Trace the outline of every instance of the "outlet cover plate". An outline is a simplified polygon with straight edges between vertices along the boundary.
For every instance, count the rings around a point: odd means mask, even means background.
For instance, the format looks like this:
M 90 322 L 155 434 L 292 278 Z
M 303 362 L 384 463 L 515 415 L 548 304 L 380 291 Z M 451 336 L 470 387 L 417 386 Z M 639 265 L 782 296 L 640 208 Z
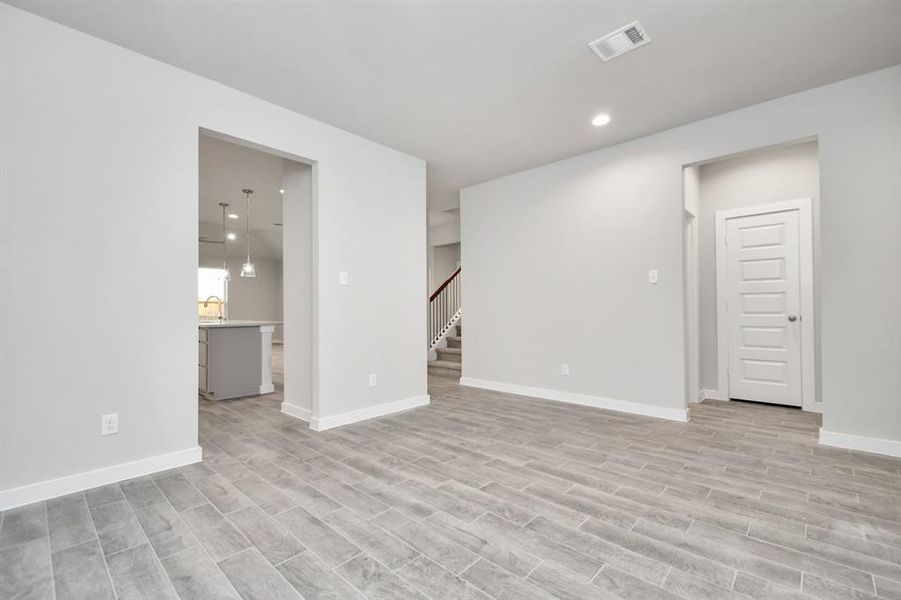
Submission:
M 113 413 L 111 414 L 106 414 L 101 416 L 101 435 L 107 435 L 116 434 L 118 431 L 118 413 Z

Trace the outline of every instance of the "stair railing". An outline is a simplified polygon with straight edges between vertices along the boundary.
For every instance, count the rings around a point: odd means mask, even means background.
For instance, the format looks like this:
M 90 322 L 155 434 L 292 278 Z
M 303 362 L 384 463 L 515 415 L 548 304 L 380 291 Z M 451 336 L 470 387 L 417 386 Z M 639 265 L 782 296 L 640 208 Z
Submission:
M 451 327 L 457 322 L 462 314 L 461 295 L 461 268 L 458 267 L 451 276 L 441 284 L 429 298 L 429 331 L 430 349 L 434 348 Z

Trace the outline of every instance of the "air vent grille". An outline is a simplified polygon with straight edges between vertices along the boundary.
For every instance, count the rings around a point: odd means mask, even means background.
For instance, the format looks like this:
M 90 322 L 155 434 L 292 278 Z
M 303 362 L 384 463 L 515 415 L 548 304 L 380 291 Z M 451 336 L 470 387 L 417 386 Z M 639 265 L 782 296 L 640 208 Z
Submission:
M 592 47 L 600 56 L 606 60 L 614 57 L 617 53 L 603 40 L 599 40 L 593 43 Z
M 650 42 L 650 38 L 641 24 L 636 21 L 621 28 L 590 43 L 589 47 L 605 62 Z
M 629 39 L 632 43 L 636 45 L 641 43 L 645 40 L 644 36 L 640 30 L 637 27 L 633 26 L 625 30 L 625 34 Z

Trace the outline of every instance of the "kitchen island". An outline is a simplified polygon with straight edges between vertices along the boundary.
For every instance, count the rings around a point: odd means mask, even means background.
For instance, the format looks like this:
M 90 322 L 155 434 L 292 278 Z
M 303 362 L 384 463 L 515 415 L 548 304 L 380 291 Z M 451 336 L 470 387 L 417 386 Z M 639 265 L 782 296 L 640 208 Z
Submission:
M 210 401 L 266 394 L 274 392 L 272 377 L 272 334 L 274 327 L 279 321 L 224 320 L 199 323 L 199 394 Z

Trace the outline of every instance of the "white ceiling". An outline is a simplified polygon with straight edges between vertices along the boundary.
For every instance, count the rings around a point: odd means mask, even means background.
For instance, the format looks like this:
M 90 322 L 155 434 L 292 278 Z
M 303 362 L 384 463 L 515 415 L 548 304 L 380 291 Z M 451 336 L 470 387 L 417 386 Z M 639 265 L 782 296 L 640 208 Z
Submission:
M 238 214 L 238 219 L 226 219 L 227 231 L 237 233 L 237 240 L 227 242 L 227 256 L 238 257 L 246 254 L 246 239 L 244 233 L 247 221 L 245 195 L 240 191 L 245 188 L 255 190 L 251 196 L 250 221 L 252 252 L 255 257 L 282 260 L 282 229 L 271 224 L 282 222 L 282 202 L 281 189 L 285 159 L 201 134 L 199 146 L 199 215 L 201 236 L 220 241 L 222 217 L 220 202 L 230 203 L 226 213 Z M 217 255 L 221 254 L 221 246 L 213 244 L 200 244 L 200 254 Z
M 429 206 L 441 210 L 457 207 L 460 187 L 901 62 L 901 1 L 731 0 L 727 1 L 387 2 L 215 2 L 66 0 L 62 1 L 14 0 L 9 3 L 428 160 Z M 609 63 L 602 63 L 585 44 L 638 18 L 646 28 L 653 42 Z M 609 126 L 597 130 L 588 124 L 593 114 L 603 111 L 613 116 Z

